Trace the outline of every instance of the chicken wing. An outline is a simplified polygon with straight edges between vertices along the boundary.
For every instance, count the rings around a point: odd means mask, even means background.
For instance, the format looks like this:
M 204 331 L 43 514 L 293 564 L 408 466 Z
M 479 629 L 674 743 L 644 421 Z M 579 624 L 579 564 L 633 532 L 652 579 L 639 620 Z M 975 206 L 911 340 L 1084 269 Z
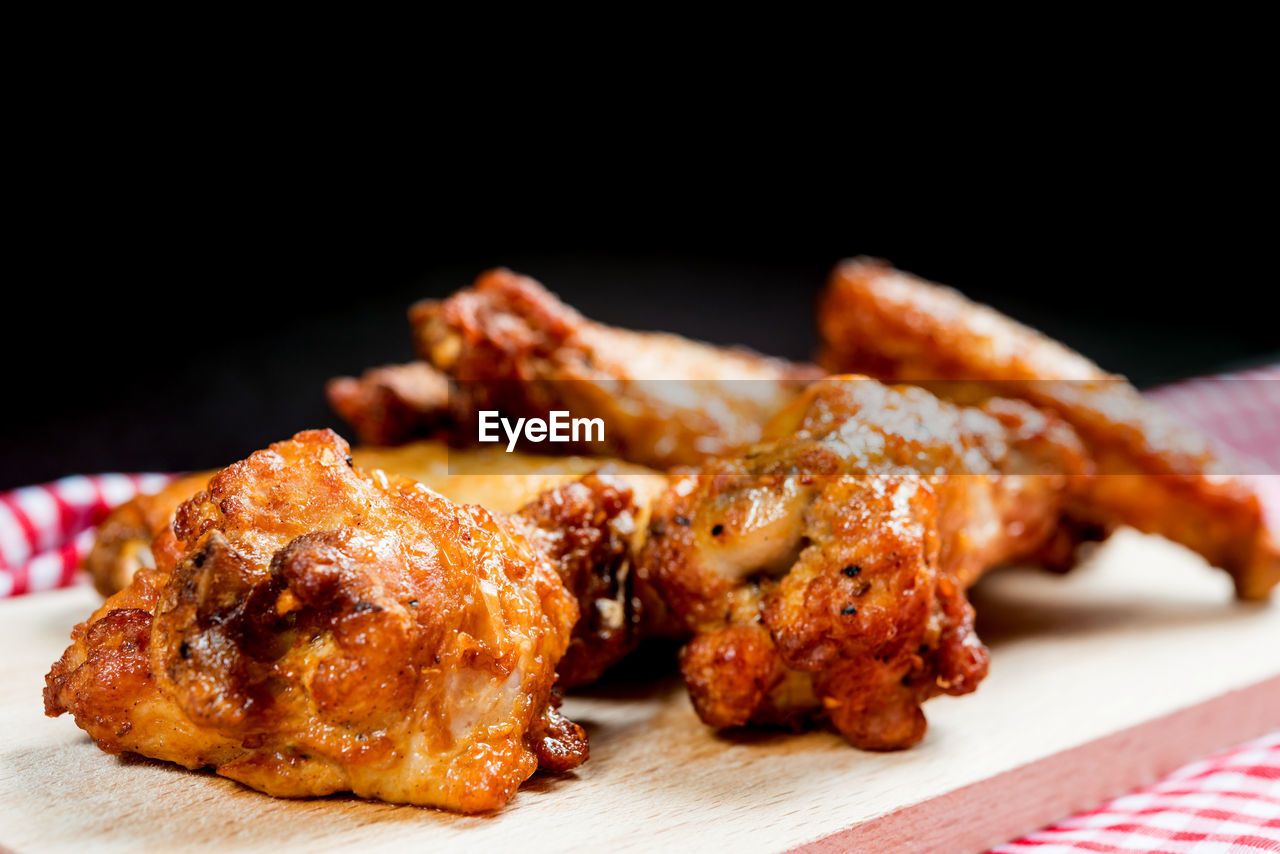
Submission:
M 747 350 L 720 348 L 668 334 L 618 329 L 589 321 L 531 279 L 500 268 L 481 275 L 473 286 L 442 301 L 425 301 L 410 310 L 418 354 L 455 380 L 457 400 L 455 414 L 499 409 L 511 417 L 546 417 L 551 410 L 565 410 L 580 418 L 601 418 L 606 426 L 603 442 L 561 446 L 574 451 L 618 456 L 631 461 L 664 469 L 731 452 L 759 440 L 763 424 L 795 396 L 805 383 L 822 375 L 817 368 L 762 356 Z M 474 424 L 460 428 L 465 435 L 476 435 Z
M 1202 554 L 1209 563 L 1230 571 L 1240 598 L 1264 599 L 1280 579 L 1280 548 L 1255 491 L 1240 477 L 1241 465 L 1213 449 L 1202 436 L 1181 426 L 1121 377 L 1107 373 L 1079 354 L 987 307 L 973 303 L 958 293 L 897 271 L 882 262 L 860 258 L 838 265 L 819 304 L 818 319 L 823 346 L 820 362 L 832 371 L 859 371 L 888 381 L 918 383 L 953 401 L 974 402 L 994 397 L 1017 397 L 1058 414 L 1075 428 L 1090 450 L 1100 476 L 1079 481 L 1071 510 L 1073 517 L 1090 524 L 1127 525 L 1174 540 Z
M 353 468 L 346 443 L 330 431 L 310 431 L 252 455 L 213 476 L 207 489 L 180 506 L 171 530 L 177 553 L 159 552 L 155 569 L 144 569 L 73 633 L 71 645 L 46 678 L 46 712 L 67 713 L 107 752 L 130 751 L 192 767 L 212 766 L 217 773 L 278 797 L 301 797 L 348 791 L 370 798 L 474 812 L 500 808 L 539 766 L 567 770 L 587 756 L 584 732 L 558 714 L 550 698 L 556 665 L 567 647 L 578 609 L 550 563 L 519 526 L 508 525 L 477 506 L 459 506 L 418 483 Z
M 1071 476 L 1089 472 L 1089 461 L 1072 430 L 1056 418 L 1019 401 L 992 401 L 979 408 L 955 407 L 915 387 L 890 388 L 864 377 L 833 377 L 815 384 L 774 420 L 766 441 L 742 456 L 711 462 L 701 474 L 677 476 L 654 510 L 641 567 L 693 637 L 679 658 L 698 715 L 718 728 L 753 723 L 798 724 L 824 714 L 857 747 L 883 749 L 911 746 L 925 734 L 921 702 L 939 693 L 972 692 L 987 670 L 987 654 L 973 632 L 973 612 L 962 591 L 991 565 L 1037 559 L 1048 549 L 1060 549 L 1058 523 Z
M 329 381 L 325 390 L 331 408 L 350 424 L 361 442 L 370 445 L 397 445 L 417 437 L 432 437 L 446 432 L 450 423 L 448 379 L 424 362 L 416 361 L 405 364 L 383 366 L 366 370 L 361 377 L 338 377 Z

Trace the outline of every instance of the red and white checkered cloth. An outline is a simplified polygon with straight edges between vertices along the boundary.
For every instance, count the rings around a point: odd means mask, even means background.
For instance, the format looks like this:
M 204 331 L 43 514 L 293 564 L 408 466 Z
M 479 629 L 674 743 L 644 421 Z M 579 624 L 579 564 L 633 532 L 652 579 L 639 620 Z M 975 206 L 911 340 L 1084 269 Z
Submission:
M 1074 852 L 1165 852 L 1169 854 L 1204 854 L 1240 851 L 1280 851 L 1280 731 L 1180 770 L 1154 785 L 993 850 L 999 854 Z M 0 598 L 68 586 L 81 580 L 77 567 L 92 544 L 93 528 L 111 509 L 141 493 L 158 491 L 172 476 L 160 474 L 76 476 L 0 494 Z M 1226 376 L 1192 380 L 1157 389 L 1149 396 L 1272 471 L 1280 472 L 1280 365 Z M 1255 479 L 1276 526 L 1280 530 L 1280 476 L 1263 474 Z
M 94 527 L 113 508 L 142 493 L 156 492 L 173 478 L 168 474 L 103 474 L 94 476 L 71 476 L 51 483 L 27 487 L 0 494 L 0 598 L 68 586 L 81 580 L 77 568 L 93 543 Z
M 1207 759 L 1187 765 L 1147 788 L 1124 796 L 992 850 L 992 854 L 1065 854 L 1069 852 L 1164 852 L 1168 854 L 1225 854 L 1229 852 L 1280 852 L 1280 730 Z

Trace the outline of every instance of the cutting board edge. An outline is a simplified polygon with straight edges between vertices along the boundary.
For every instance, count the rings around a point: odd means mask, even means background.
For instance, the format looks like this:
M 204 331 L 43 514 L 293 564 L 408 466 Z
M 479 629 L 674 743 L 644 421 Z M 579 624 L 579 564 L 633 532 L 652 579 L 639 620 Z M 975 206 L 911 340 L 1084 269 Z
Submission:
M 913 804 L 790 849 L 788 854 L 832 854 L 854 850 L 920 852 L 960 852 L 983 851 L 1035 831 L 1064 818 L 1150 784 L 1182 766 L 1280 728 L 1280 679 L 1279 675 L 1042 758 L 933 798 Z M 1073 774 L 1091 774 L 1092 785 L 1054 786 L 1056 779 L 1062 778 L 1064 765 Z M 1135 758 L 1127 763 L 1099 761 L 1120 751 Z M 990 815 L 991 804 L 1005 805 L 998 816 Z

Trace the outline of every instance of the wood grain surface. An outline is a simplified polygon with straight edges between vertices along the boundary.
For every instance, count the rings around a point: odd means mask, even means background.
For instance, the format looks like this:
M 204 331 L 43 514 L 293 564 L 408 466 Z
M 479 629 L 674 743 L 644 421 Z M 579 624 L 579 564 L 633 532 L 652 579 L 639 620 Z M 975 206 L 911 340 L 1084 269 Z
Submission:
M 1280 726 L 1280 606 L 1236 604 L 1227 577 L 1163 540 L 1122 532 L 1066 577 L 1019 569 L 996 572 L 974 590 L 980 633 L 992 649 L 992 672 L 975 695 L 928 702 L 929 736 L 914 749 L 893 754 L 860 753 L 831 733 L 714 732 L 699 724 L 677 679 L 669 676 L 597 689 L 568 699 L 565 710 L 591 734 L 592 758 L 573 775 L 535 777 L 495 816 L 471 817 L 336 797 L 307 801 L 276 801 L 225 779 L 139 758 L 104 755 L 68 718 L 46 719 L 39 700 L 45 672 L 66 645 L 69 630 L 98 600 L 87 587 L 0 603 L 0 845 L 16 851 L 318 851 L 485 850 L 526 851 L 624 850 L 711 851 L 979 850 L 1149 781 L 1184 762 Z

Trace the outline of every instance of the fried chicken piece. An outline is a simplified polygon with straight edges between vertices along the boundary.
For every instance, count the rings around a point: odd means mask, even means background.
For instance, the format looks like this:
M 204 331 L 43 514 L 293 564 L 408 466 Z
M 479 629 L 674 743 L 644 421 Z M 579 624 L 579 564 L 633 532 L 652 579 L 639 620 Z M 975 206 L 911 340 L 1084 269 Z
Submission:
M 533 280 L 499 268 L 480 275 L 474 285 L 442 301 L 423 301 L 409 310 L 418 355 L 451 376 L 456 387 L 455 415 L 498 409 L 510 417 L 546 417 L 550 411 L 565 410 L 577 418 L 601 418 L 606 426 L 603 441 L 560 446 L 567 451 L 610 455 L 663 469 L 725 454 L 758 441 L 764 423 L 791 400 L 805 383 L 822 375 L 818 368 L 766 357 L 741 348 L 721 348 L 664 333 L 644 333 L 610 327 L 588 320 Z M 463 436 L 477 435 L 474 423 L 459 427 Z
M 797 725 L 824 714 L 855 746 L 872 749 L 902 748 L 919 741 L 926 729 L 920 703 L 939 693 L 960 694 L 972 691 L 987 672 L 987 653 L 973 632 L 973 611 L 962 591 L 990 566 L 1039 558 L 1060 536 L 1058 524 L 1071 476 L 1089 472 L 1089 461 L 1072 430 L 1053 416 L 1016 401 L 992 401 L 980 408 L 955 407 L 915 387 L 890 388 L 862 377 L 831 377 L 812 386 L 771 424 L 767 440 L 740 457 L 714 461 L 699 475 L 679 475 L 655 508 L 642 565 L 671 609 L 694 636 L 680 654 L 681 670 L 701 719 L 717 728 L 763 722 Z
M 1241 599 L 1263 599 L 1280 579 L 1280 546 L 1254 489 L 1237 475 L 1243 470 L 1194 431 L 1183 427 L 1119 376 L 1108 373 L 1072 350 L 989 308 L 973 303 L 956 291 L 922 281 L 876 260 L 856 259 L 838 265 L 819 304 L 818 319 L 823 346 L 820 362 L 833 371 L 859 371 L 887 381 L 917 383 L 957 402 L 971 403 L 995 397 L 1016 397 L 1056 413 L 1073 426 L 1085 442 L 1101 476 L 1079 481 L 1071 515 L 1087 524 L 1126 525 L 1182 543 L 1231 574 Z
M 458 450 L 430 440 L 389 448 L 358 448 L 351 451 L 355 465 L 366 471 L 417 480 L 458 503 L 479 505 L 502 516 L 520 511 L 528 535 L 551 561 L 578 603 L 583 618 L 574 626 L 573 640 L 559 667 L 559 685 L 566 689 L 592 681 L 635 646 L 653 622 L 646 612 L 659 613 L 649 591 L 636 591 L 632 569 L 648 523 L 649 507 L 667 483 L 665 476 L 639 466 L 597 458 L 532 456 L 495 449 Z M 199 474 L 176 480 L 155 496 L 139 496 L 109 514 L 85 563 L 101 593 L 107 596 L 126 587 L 139 567 L 156 565 L 151 549 L 181 553 L 183 545 L 168 528 L 177 506 L 205 488 L 209 475 Z
M 586 759 L 585 734 L 558 714 L 550 698 L 557 663 L 568 645 L 578 609 L 550 563 L 523 532 L 475 506 L 459 506 L 416 482 L 353 468 L 346 443 L 330 431 L 308 431 L 215 474 L 205 490 L 179 507 L 172 529 L 177 557 L 166 552 L 73 632 L 71 646 L 48 674 L 44 701 L 49 715 L 68 713 L 107 752 L 130 751 L 194 768 L 205 767 L 274 796 L 301 797 L 348 791 L 369 798 L 475 813 L 500 808 L 539 765 L 563 771 Z
M 361 443 L 372 445 L 398 445 L 416 437 L 432 437 L 445 433 L 450 423 L 448 378 L 423 362 L 415 361 L 406 364 L 382 366 L 367 370 L 359 377 L 337 377 L 327 383 L 325 393 L 331 408 L 352 426 Z

